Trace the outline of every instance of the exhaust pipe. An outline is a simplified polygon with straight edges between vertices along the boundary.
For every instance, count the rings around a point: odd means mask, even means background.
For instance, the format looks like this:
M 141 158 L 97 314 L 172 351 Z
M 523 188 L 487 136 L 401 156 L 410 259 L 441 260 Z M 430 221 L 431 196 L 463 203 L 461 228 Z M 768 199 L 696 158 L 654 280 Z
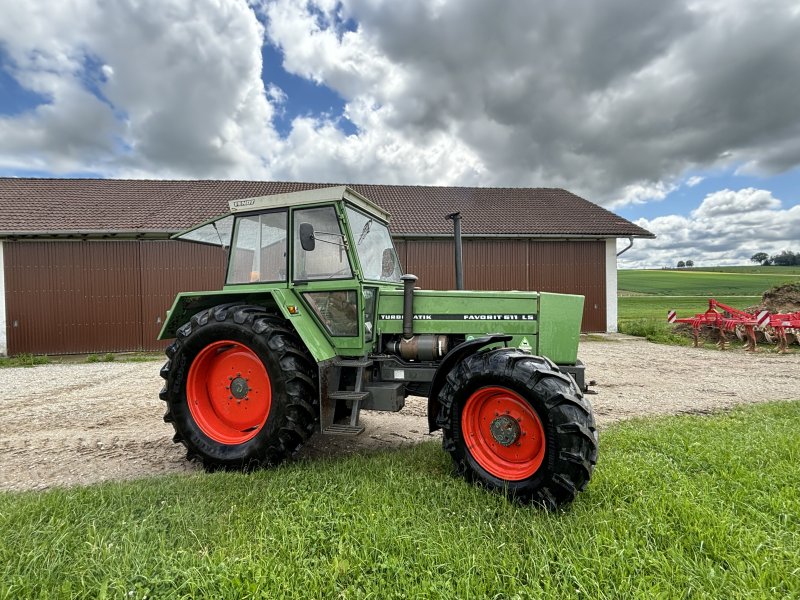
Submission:
M 446 219 L 453 221 L 454 229 L 455 261 L 456 289 L 459 290 L 464 290 L 463 277 L 462 252 L 461 217 L 460 212 L 455 212 L 446 216 Z
M 413 296 L 415 284 L 418 278 L 412 274 L 407 274 L 400 277 L 404 283 L 403 314 L 403 338 L 409 341 L 413 336 Z

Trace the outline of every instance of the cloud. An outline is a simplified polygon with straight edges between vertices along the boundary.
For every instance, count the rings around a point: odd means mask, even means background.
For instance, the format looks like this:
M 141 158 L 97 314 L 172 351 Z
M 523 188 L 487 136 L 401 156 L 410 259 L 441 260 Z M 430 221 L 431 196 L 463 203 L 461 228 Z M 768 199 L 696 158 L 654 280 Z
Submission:
M 745 188 L 737 191 L 727 189 L 708 194 L 690 217 L 671 215 L 649 219 L 640 219 L 635 222 L 658 236 L 655 240 L 637 240 L 633 248 L 620 257 L 620 267 L 627 268 L 673 266 L 680 260 L 692 259 L 696 265 L 727 265 L 746 264 L 752 255 L 762 251 L 772 255 L 784 250 L 797 251 L 800 238 L 800 204 L 784 209 L 781 201 L 764 189 Z
M 565 3 L 531 2 L 507 3 L 501 11 L 481 0 L 420 1 L 358 0 L 312 2 L 313 10 L 307 10 L 305 1 L 277 0 L 264 4 L 269 38 L 285 52 L 285 69 L 336 89 L 350 104 L 369 106 L 374 125 L 420 148 L 431 133 L 448 137 L 479 164 L 480 182 L 489 185 L 561 185 L 611 207 L 663 199 L 689 170 L 745 164 L 756 173 L 777 173 L 800 163 L 800 80 L 795 76 L 800 59 L 800 18 L 792 1 L 666 2 L 644 4 L 635 0 Z M 358 23 L 357 31 L 343 31 L 335 25 L 348 18 Z M 358 112 L 350 119 L 363 131 Z
M 10 74 L 24 87 L 44 97 L 47 102 L 22 114 L 0 117 L 0 167 L 122 176 L 247 178 L 511 186 L 562 186 L 611 208 L 660 200 L 680 185 L 695 186 L 700 176 L 685 177 L 707 168 L 739 168 L 741 172 L 771 174 L 800 166 L 800 14 L 793 0 L 680 0 L 646 3 L 635 0 L 506 2 L 501 10 L 483 0 L 230 0 L 120 0 L 116 2 L 31 0 L 8 4 L 0 21 L 0 39 Z M 263 83 L 261 50 L 264 39 L 282 50 L 284 70 L 335 90 L 346 101 L 344 116 L 355 125 L 356 134 L 344 134 L 337 114 L 301 115 L 279 136 L 272 120 L 292 101 L 277 87 Z
M 245 3 L 234 0 L 200 0 L 193 2 L 150 0 L 100 3 L 84 0 L 60 3 L 38 2 L 11 3 L 0 22 L 0 38 L 13 66 L 12 73 L 20 84 L 46 97 L 47 102 L 20 116 L 0 118 L 0 164 L 57 172 L 99 172 L 110 175 L 171 176 L 256 176 L 263 173 L 262 158 L 276 137 L 270 126 L 273 111 L 261 80 L 261 48 L 263 29 Z
M 781 206 L 781 201 L 773 197 L 771 193 L 765 190 L 750 188 L 735 191 L 726 189 L 707 195 L 698 208 L 691 212 L 692 217 L 698 219 L 759 214 L 763 211 L 773 211 Z

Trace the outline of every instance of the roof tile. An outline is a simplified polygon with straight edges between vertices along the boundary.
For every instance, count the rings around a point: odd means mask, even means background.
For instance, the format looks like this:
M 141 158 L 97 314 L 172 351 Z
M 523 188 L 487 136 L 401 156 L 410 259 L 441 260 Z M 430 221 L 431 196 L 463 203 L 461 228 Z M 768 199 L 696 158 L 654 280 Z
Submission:
M 265 181 L 64 179 L 0 178 L 0 235 L 30 232 L 143 232 L 158 231 L 175 232 L 227 211 L 228 200 L 304 190 L 342 184 Z M 390 228 L 395 235 L 450 235 L 453 227 L 444 217 L 452 212 L 462 212 L 462 231 L 467 235 L 583 236 L 652 237 L 650 232 L 609 211 L 565 190 L 556 188 L 484 188 L 349 184 L 356 190 L 392 214 Z

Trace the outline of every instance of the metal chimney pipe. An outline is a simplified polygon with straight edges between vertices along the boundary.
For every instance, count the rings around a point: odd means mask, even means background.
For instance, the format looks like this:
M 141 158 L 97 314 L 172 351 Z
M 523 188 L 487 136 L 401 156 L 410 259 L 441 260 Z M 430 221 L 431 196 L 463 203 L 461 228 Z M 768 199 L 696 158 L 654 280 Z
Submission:
M 413 338 L 413 298 L 415 283 L 418 278 L 412 274 L 406 274 L 401 277 L 404 284 L 403 313 L 403 338 L 407 340 Z
M 463 275 L 462 252 L 461 217 L 460 212 L 455 212 L 446 216 L 446 219 L 453 221 L 454 231 L 455 259 L 456 290 L 464 290 Z

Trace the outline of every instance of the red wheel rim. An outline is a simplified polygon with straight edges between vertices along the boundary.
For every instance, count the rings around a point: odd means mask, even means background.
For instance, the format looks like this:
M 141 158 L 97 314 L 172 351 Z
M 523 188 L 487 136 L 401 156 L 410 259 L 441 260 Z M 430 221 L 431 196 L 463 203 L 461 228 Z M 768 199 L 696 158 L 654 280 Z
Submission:
M 245 442 L 256 436 L 266 422 L 271 404 L 271 389 L 269 376 L 262 362 L 250 348 L 238 342 L 225 340 L 215 342 L 203 348 L 194 360 L 189 370 L 186 389 L 189 409 L 193 418 L 203 433 L 216 442 L 233 445 Z
M 541 466 L 546 449 L 544 429 L 537 414 L 526 400 L 514 391 L 503 387 L 484 387 L 471 394 L 463 409 L 461 425 L 463 434 L 468 450 L 481 467 L 494 476 L 507 481 L 519 481 L 532 476 Z

